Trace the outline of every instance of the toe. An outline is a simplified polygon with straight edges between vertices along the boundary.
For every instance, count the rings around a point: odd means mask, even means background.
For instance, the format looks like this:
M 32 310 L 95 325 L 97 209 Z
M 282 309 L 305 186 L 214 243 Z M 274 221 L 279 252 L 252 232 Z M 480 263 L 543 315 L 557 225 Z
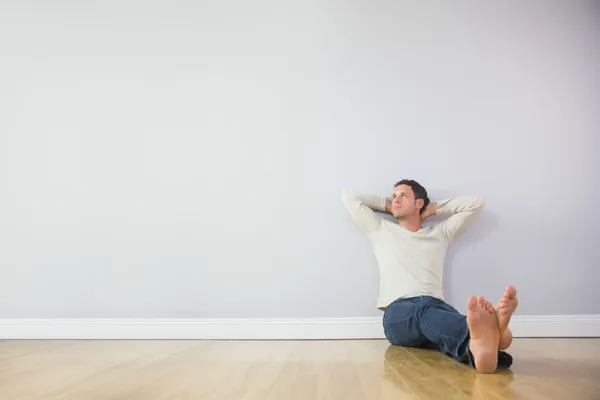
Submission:
M 483 296 L 479 296 L 477 297 L 478 305 L 481 308 L 485 308 L 485 298 Z
M 512 298 L 516 297 L 517 292 L 515 287 L 510 285 L 506 287 L 505 297 Z
M 471 296 L 468 298 L 468 302 L 467 307 L 469 311 L 476 311 L 477 309 L 478 301 L 477 297 L 473 296 Z

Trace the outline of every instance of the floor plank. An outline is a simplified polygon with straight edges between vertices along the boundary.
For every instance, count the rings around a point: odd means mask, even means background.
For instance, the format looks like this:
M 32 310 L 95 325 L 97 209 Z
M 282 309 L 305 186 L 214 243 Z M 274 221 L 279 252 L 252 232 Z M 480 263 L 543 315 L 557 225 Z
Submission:
M 600 339 L 516 339 L 509 350 L 515 361 L 511 370 L 489 375 L 479 374 L 471 368 L 434 351 L 396 347 L 383 340 L 303 341 L 4 341 L 0 341 L 0 400 L 33 400 L 106 399 L 141 400 L 210 399 L 276 400 L 285 399 L 504 399 L 600 399 Z

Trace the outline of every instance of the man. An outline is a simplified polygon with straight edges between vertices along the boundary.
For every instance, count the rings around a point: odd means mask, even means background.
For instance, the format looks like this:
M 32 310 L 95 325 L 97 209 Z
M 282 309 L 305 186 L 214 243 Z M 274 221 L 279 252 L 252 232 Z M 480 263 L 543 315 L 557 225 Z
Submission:
M 482 211 L 484 204 L 483 199 L 475 197 L 458 197 L 431 203 L 426 190 L 417 181 L 405 179 L 396 183 L 390 200 L 381 196 L 354 194 L 346 191 L 342 194 L 344 204 L 353 219 L 367 236 L 372 244 L 380 272 L 378 308 L 384 312 L 383 322 L 385 335 L 392 345 L 435 349 L 458 361 L 472 366 L 482 373 L 492 373 L 498 369 L 509 368 L 513 358 L 505 351 L 512 343 L 512 334 L 508 326 L 511 316 L 518 304 L 515 287 L 509 286 L 495 307 L 483 297 L 470 296 L 467 303 L 467 316 L 463 315 L 443 300 L 442 280 L 445 257 L 448 246 L 473 223 Z M 422 227 L 422 221 L 434 215 L 446 217 L 442 222 L 426 227 Z M 383 212 L 393 215 L 398 223 L 389 222 L 375 213 Z

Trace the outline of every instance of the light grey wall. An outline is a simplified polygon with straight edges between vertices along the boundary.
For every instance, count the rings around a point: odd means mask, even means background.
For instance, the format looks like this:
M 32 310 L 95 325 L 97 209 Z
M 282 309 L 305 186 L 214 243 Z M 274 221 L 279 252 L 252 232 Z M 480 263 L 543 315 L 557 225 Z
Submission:
M 598 288 L 600 167 L 598 161 L 600 116 L 600 9 L 597 2 L 420 2 L 347 1 L 159 2 L 126 1 L 54 3 L 12 0 L 0 4 L 0 318 L 57 317 L 331 317 L 376 316 L 378 274 L 370 246 L 343 209 L 340 196 L 343 188 L 389 194 L 396 180 L 409 176 L 422 182 L 435 198 L 474 194 L 488 198 L 486 213 L 449 253 L 446 277 L 446 298 L 462 310 L 467 295 L 478 294 L 497 298 L 507 283 L 515 284 L 521 293 L 521 314 L 600 313 Z

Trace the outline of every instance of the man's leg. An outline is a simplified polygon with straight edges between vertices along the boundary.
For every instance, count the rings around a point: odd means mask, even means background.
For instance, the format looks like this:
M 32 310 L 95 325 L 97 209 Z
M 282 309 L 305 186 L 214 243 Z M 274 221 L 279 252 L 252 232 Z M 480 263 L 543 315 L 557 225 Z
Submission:
M 512 286 L 508 286 L 505 291 L 505 292 L 495 307 L 498 318 L 500 336 L 499 349 L 504 350 L 510 346 L 513 338 L 511 330 L 508 326 L 512 315 L 518 306 L 517 290 Z
M 420 347 L 428 341 L 419 328 L 418 318 L 417 314 L 421 304 L 421 297 L 414 297 L 412 298 L 398 300 L 389 305 L 383 316 L 384 333 L 389 342 L 393 345 L 409 347 Z
M 421 331 L 430 342 L 430 346 L 460 362 L 469 364 L 481 372 L 486 373 L 494 372 L 497 368 L 508 368 L 512 362 L 511 356 L 498 350 L 499 338 L 498 320 L 493 306 L 482 297 L 473 297 L 469 298 L 467 316 L 463 315 L 443 301 L 425 297 L 419 313 L 419 323 Z
M 500 335 L 499 350 L 505 350 L 509 348 L 512 343 L 513 338 L 512 331 L 507 327 Z

